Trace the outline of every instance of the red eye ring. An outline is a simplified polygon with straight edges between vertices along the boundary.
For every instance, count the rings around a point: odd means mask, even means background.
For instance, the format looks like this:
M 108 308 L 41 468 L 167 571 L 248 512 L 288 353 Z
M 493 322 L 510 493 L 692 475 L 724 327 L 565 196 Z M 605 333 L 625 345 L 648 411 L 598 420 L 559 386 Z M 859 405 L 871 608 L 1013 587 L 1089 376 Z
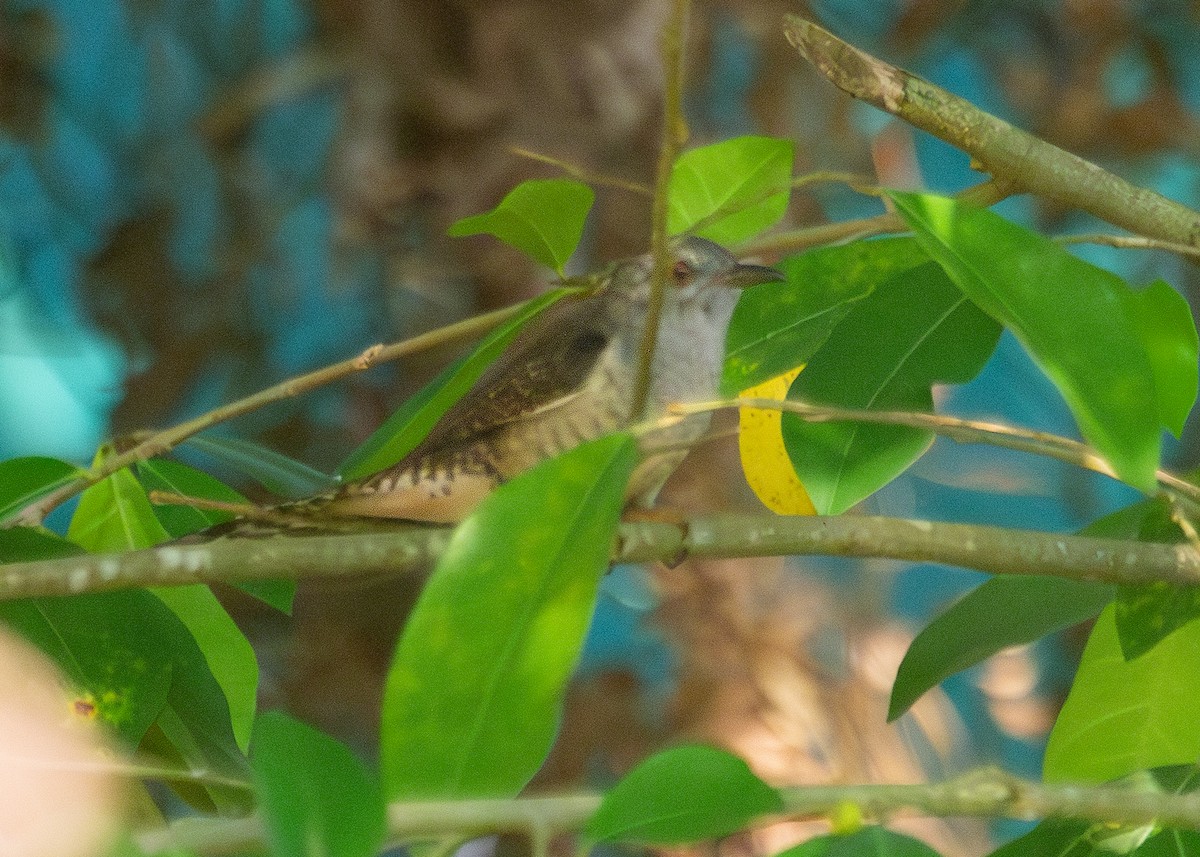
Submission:
M 683 260 L 678 260 L 673 267 L 672 275 L 676 282 L 682 284 L 688 282 L 691 278 L 694 272 L 692 266 L 687 262 Z

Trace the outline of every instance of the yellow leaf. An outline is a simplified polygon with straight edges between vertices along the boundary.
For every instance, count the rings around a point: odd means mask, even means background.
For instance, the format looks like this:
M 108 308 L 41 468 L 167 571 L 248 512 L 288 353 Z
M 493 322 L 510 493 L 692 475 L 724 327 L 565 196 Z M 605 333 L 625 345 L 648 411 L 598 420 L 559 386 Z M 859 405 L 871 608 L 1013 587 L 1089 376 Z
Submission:
M 803 485 L 796 474 L 783 442 L 781 427 L 782 414 L 779 410 L 742 408 L 740 412 L 740 426 L 739 443 L 742 465 L 748 483 L 763 503 L 775 513 L 790 515 L 815 515 L 816 510 Z M 784 399 L 791 384 L 804 366 L 789 371 L 740 393 L 738 398 Z

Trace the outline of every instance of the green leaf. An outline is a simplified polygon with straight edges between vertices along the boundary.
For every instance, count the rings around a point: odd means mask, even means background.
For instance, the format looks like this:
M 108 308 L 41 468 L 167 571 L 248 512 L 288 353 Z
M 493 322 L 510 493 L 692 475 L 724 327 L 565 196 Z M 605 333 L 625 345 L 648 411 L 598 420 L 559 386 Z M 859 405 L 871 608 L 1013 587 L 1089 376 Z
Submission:
M 1194 621 L 1176 631 L 1138 659 L 1126 662 L 1118 636 L 1112 606 L 1102 611 L 1086 645 L 1072 688 L 1050 735 L 1044 760 L 1044 777 L 1048 782 L 1067 781 L 1105 782 L 1146 768 L 1194 762 L 1200 754 L 1200 720 L 1195 715 L 1195 700 L 1200 697 L 1200 670 L 1196 669 L 1196 652 L 1200 650 L 1200 621 Z
M 188 439 L 185 443 L 255 480 L 277 496 L 287 499 L 297 499 L 328 491 L 336 487 L 338 482 L 335 478 L 287 456 L 248 440 L 215 436 L 201 435 Z
M 787 209 L 795 144 L 790 140 L 756 136 L 745 136 L 694 149 L 681 155 L 673 166 L 669 189 L 668 232 L 673 235 L 689 231 L 722 244 L 735 244 L 750 238 L 779 221 Z
M 185 496 L 225 502 L 248 504 L 248 500 L 241 494 L 214 477 L 187 465 L 169 459 L 156 458 L 136 463 L 137 476 L 147 492 L 154 490 L 179 494 Z M 174 538 L 179 538 L 232 519 L 233 513 L 178 504 L 153 504 L 153 510 L 166 531 Z
M 138 477 L 147 490 L 159 490 L 197 498 L 239 503 L 249 503 L 243 495 L 208 474 L 184 464 L 168 459 L 157 458 L 137 463 Z M 232 513 L 172 504 L 154 504 L 153 509 L 160 522 L 172 537 L 178 538 L 232 519 Z M 244 581 L 232 585 L 282 612 L 290 614 L 296 587 L 295 580 Z
M 152 598 L 142 591 L 57 598 L 38 598 L 0 603 L 0 620 L 38 647 L 59 665 L 76 695 L 76 710 L 87 710 L 113 729 L 129 748 L 134 748 L 165 706 L 173 679 L 172 661 L 152 645 L 161 634 L 154 621 L 167 611 L 159 604 L 157 610 L 146 603 Z
M 1034 576 L 1002 577 L 990 579 L 963 597 L 921 631 L 910 645 L 898 670 L 889 705 L 888 720 L 892 721 L 907 711 L 918 698 L 950 676 L 972 666 L 1011 646 L 1024 644 L 1091 618 L 1113 599 L 1114 588 L 1110 585 L 1071 581 L 1060 578 Z
M 1114 857 L 1113 852 L 1103 850 L 1093 842 L 1090 835 L 1095 826 L 1087 822 L 1070 819 L 1050 819 L 1040 823 L 1029 832 L 1009 842 L 993 852 L 989 857 Z
M 254 729 L 251 765 L 272 854 L 282 857 L 297 855 L 327 855 L 331 857 L 369 857 L 379 852 L 386 832 L 385 808 L 376 781 L 344 744 L 280 712 L 270 712 L 259 717 Z
M 1194 620 L 1200 618 L 1200 586 L 1178 586 L 1159 582 L 1140 585 L 1122 585 L 1118 587 L 1115 608 L 1115 619 L 1124 655 L 1129 660 L 1143 655 L 1170 634 Z M 1148 510 L 1133 538 L 1143 541 L 1162 543 L 1180 543 L 1186 540 L 1174 519 L 1172 507 L 1162 499 L 1146 502 Z
M 808 361 L 857 302 L 867 296 L 881 282 L 930 260 L 927 254 L 913 238 L 887 238 L 813 250 L 781 261 L 775 266 L 787 277 L 785 282 L 763 284 L 744 291 L 737 305 L 727 336 L 727 354 L 721 386 L 722 395 L 730 396 L 775 377 Z
M 677 844 L 721 837 L 740 830 L 749 822 L 761 816 L 782 811 L 783 805 L 779 794 L 756 777 L 742 759 L 713 747 L 694 745 L 666 750 L 644 761 L 623 778 L 605 797 L 586 828 L 586 834 L 594 840 L 652 844 Z
M 0 527 L 0 563 L 24 562 L 77 556 L 86 553 L 80 546 L 46 529 L 27 527 L 12 527 L 5 529 Z
M 159 522 L 143 488 L 128 468 L 123 468 L 85 490 L 68 526 L 68 538 L 93 553 L 117 552 L 145 548 L 169 540 L 170 536 Z M 96 464 L 101 463 L 109 453 L 105 447 L 96 455 Z
M 46 457 L 23 457 L 0 462 L 0 522 L 46 496 L 69 482 L 82 472 L 76 466 L 60 460 Z
M 1130 857 L 1194 857 L 1200 853 L 1200 832 L 1191 830 L 1165 829 L 1148 838 L 1145 842 L 1134 851 L 1130 853 Z
M 168 606 L 193 636 L 204 656 L 212 676 L 220 686 L 228 705 L 231 726 L 238 746 L 243 752 L 247 750 L 254 721 L 258 680 L 258 666 L 255 654 L 248 640 L 207 586 L 193 585 L 184 587 L 156 588 L 149 590 Z
M 240 779 L 245 773 L 245 760 L 237 748 L 230 726 L 227 703 L 191 633 L 165 604 L 145 590 L 83 595 L 66 598 L 40 598 L 0 603 L 0 619 L 53 658 L 77 692 L 77 708 L 90 708 L 99 719 L 110 725 L 131 749 L 163 733 L 174 736 L 165 756 L 175 755 L 190 767 Z M 213 805 L 232 810 L 247 810 L 248 794 L 235 789 L 213 785 L 205 788 Z
M 447 368 L 433 381 L 412 397 L 351 454 L 338 470 L 345 480 L 352 480 L 378 472 L 396 463 L 416 447 L 448 409 L 466 393 L 488 367 L 512 342 L 526 323 L 535 316 L 566 295 L 575 293 L 576 289 L 563 288 L 553 290 L 527 302 L 515 317 L 489 334 L 470 356 Z
M 933 411 L 931 386 L 935 383 L 964 383 L 977 374 L 993 351 L 1001 329 L 958 290 L 937 265 L 928 262 L 885 281 L 853 307 L 793 383 L 787 398 L 855 409 Z M 903 426 L 851 423 L 805 423 L 793 414 L 782 415 L 782 434 L 793 464 L 819 514 L 840 514 L 896 477 L 924 452 L 933 441 L 932 433 Z
M 1125 308 L 1150 360 L 1158 403 L 1160 422 L 1178 438 L 1181 434 L 1188 415 L 1195 402 L 1200 381 L 1200 346 L 1193 317 L 1187 302 L 1178 292 L 1163 280 L 1156 280 L 1144 289 L 1125 293 Z
M 1127 307 L 1142 300 L 1147 319 L 1163 304 L 1158 295 L 1138 300 L 1124 280 L 1077 258 L 1053 242 L 987 211 L 963 206 L 948 198 L 892 191 L 890 196 L 918 239 L 970 299 L 1013 332 L 1045 374 L 1056 384 L 1072 411 L 1085 438 L 1106 458 L 1122 480 L 1148 493 L 1155 490 L 1160 451 L 1160 413 L 1175 414 L 1179 407 L 1174 395 L 1167 405 L 1156 394 L 1154 373 L 1137 325 L 1131 322 Z M 1173 354 L 1178 329 L 1162 330 L 1159 350 Z M 1167 374 L 1175 359 L 1155 360 Z
M 916 636 L 899 667 L 889 706 L 889 721 L 898 718 L 924 693 L 954 673 L 970 667 L 1010 646 L 1021 645 L 1093 617 L 1112 599 L 1116 591 L 1111 585 L 1037 576 L 997 576 L 969 592 Z M 1081 531 L 1081 535 L 1117 539 L 1145 538 L 1150 524 L 1170 508 L 1160 500 L 1141 501 L 1096 520 Z
M 638 457 L 632 438 L 614 434 L 586 444 L 535 467 L 493 492 L 456 530 L 403 630 L 385 685 L 380 757 L 387 798 L 514 795 L 538 769 L 554 738 L 566 684 L 578 658 L 594 606 L 599 581 L 606 570 L 626 484 Z
M 460 219 L 449 227 L 446 234 L 455 237 L 489 233 L 530 256 L 540 263 L 553 269 L 562 277 L 564 265 L 574 252 L 581 238 L 585 221 L 594 201 L 594 193 L 590 187 L 579 182 L 563 179 L 526 180 L 509 192 L 497 207 L 488 212 Z
M 851 834 L 834 834 L 815 837 L 781 853 L 777 857 L 938 857 L 938 852 L 919 840 L 878 826 L 867 826 Z

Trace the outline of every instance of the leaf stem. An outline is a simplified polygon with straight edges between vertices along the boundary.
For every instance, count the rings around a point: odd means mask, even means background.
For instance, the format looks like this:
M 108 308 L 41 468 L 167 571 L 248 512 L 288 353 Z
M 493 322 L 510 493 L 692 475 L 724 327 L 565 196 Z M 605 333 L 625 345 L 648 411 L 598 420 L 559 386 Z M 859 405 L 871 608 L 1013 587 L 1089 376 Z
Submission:
M 568 175 L 588 184 L 612 187 L 649 197 L 653 195 L 652 189 L 643 184 L 603 174 L 594 173 L 568 161 L 517 146 L 510 146 L 509 151 L 515 155 L 556 167 Z
M 1112 468 L 1095 449 L 1079 441 L 1050 433 L 995 423 L 921 412 L 861 410 L 811 404 L 799 401 L 751 398 L 739 398 L 670 406 L 667 413 L 680 415 L 743 407 L 756 409 L 777 410 L 793 414 L 807 422 L 860 422 L 910 427 L 935 433 L 960 443 L 986 444 L 1048 457 L 1105 475 L 1121 482 Z M 1166 491 L 1183 499 L 1195 510 L 1200 510 L 1200 488 L 1161 468 L 1156 471 L 1158 482 Z

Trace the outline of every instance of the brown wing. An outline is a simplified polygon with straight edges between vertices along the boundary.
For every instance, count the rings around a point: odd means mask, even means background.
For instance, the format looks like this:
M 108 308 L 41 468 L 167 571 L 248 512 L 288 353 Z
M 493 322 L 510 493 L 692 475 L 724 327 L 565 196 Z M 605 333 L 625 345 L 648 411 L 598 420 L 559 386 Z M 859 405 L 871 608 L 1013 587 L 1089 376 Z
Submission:
M 608 306 L 602 294 L 579 298 L 569 297 L 559 301 L 531 322 L 512 344 L 484 373 L 468 393 L 447 412 L 410 456 L 427 455 L 448 447 L 459 448 L 477 441 L 531 413 L 551 407 L 580 390 L 617 330 L 615 320 L 609 317 Z
M 306 502 L 307 511 L 336 515 L 366 516 L 449 522 L 458 521 L 503 480 L 503 473 L 492 455 L 488 440 L 527 415 L 563 404 L 581 389 L 616 332 L 617 323 L 603 294 L 563 298 L 531 322 L 458 403 L 451 407 L 422 442 L 400 462 L 376 474 L 343 486 L 335 495 Z

